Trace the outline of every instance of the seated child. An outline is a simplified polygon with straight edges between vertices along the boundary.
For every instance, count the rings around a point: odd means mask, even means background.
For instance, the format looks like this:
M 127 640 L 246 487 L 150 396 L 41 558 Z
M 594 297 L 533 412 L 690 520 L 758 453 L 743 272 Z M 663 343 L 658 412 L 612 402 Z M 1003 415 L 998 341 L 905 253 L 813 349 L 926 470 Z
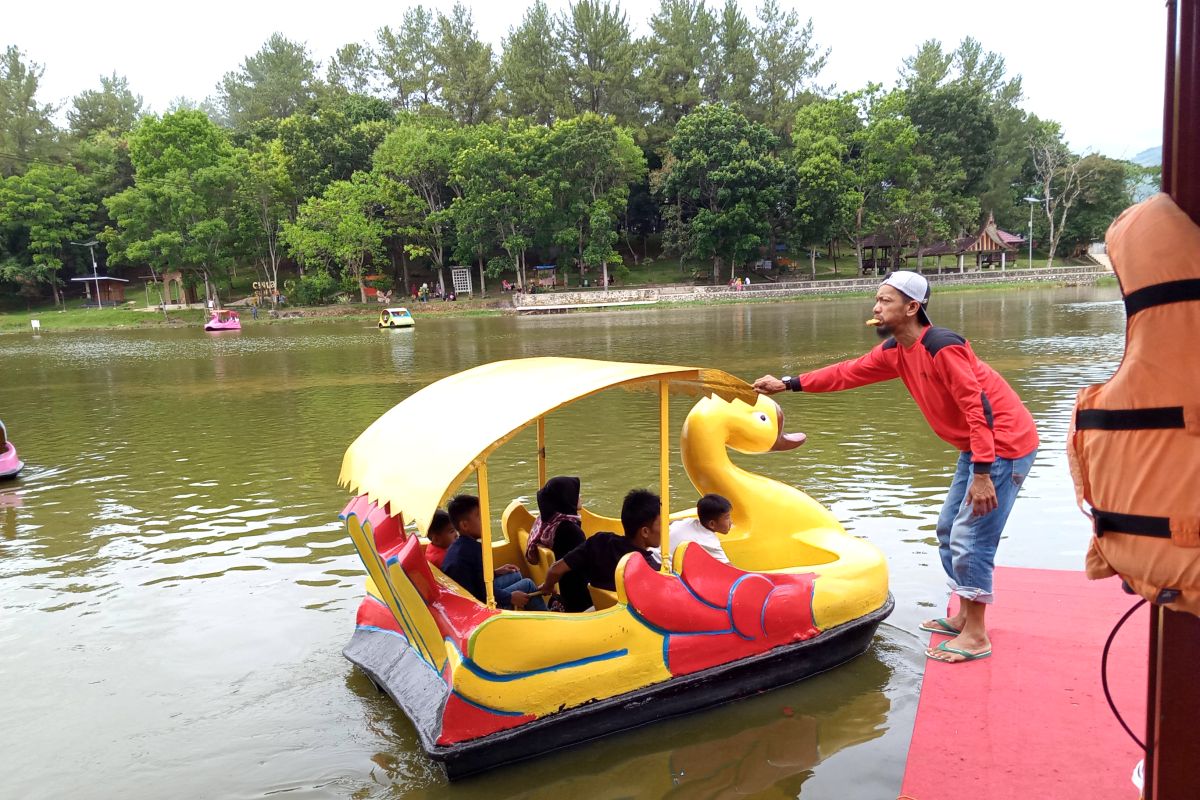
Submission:
M 484 581 L 481 537 L 483 528 L 478 497 L 459 494 L 449 502 L 447 509 L 452 524 L 459 535 L 449 546 L 443 560 L 442 571 L 466 589 L 480 602 L 486 603 L 486 586 Z M 494 570 L 493 590 L 497 605 L 506 609 L 546 611 L 546 605 L 542 598 L 530 595 L 538 589 L 532 580 L 523 577 L 516 565 L 506 564 Z
M 544 593 L 550 593 L 561 578 L 569 572 L 582 573 L 588 583 L 600 589 L 615 590 L 615 570 L 622 557 L 627 553 L 638 552 L 653 569 L 659 569 L 659 562 L 654 550 L 661 543 L 661 501 L 657 495 L 648 490 L 631 490 L 624 499 L 621 512 L 624 537 L 608 532 L 596 533 L 553 564 L 541 588 Z
M 428 562 L 432 565 L 442 568 L 447 549 L 454 542 L 458 535 L 451 521 L 449 514 L 439 508 L 435 513 L 430 524 L 427 535 L 429 541 L 425 548 L 425 555 Z
M 717 560 L 726 564 L 730 563 L 721 545 L 718 535 L 728 534 L 732 525 L 730 501 L 721 495 L 709 493 L 701 497 L 697 504 L 697 518 L 672 522 L 669 531 L 669 544 L 673 553 L 683 541 L 695 542 Z M 673 562 L 677 570 L 679 565 Z

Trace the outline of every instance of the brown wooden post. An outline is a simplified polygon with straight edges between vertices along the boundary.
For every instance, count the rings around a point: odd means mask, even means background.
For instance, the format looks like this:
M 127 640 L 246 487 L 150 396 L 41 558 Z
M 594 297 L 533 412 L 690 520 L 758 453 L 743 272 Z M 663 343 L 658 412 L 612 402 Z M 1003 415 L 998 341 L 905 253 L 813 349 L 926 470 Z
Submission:
M 1200 667 L 1200 617 L 1152 605 L 1151 618 L 1146 744 L 1145 800 L 1191 800 L 1200 795 L 1200 739 L 1196 732 L 1196 720 L 1200 718 L 1200 684 L 1195 680 Z M 1162 187 L 1195 222 L 1200 225 L 1200 0 L 1169 0 L 1162 172 Z

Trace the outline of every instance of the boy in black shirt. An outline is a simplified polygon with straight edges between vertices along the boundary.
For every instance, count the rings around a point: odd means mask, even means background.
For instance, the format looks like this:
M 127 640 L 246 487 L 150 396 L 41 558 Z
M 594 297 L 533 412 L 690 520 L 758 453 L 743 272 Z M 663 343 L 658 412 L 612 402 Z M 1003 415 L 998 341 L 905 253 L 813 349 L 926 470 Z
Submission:
M 592 586 L 611 591 L 615 590 L 615 570 L 622 557 L 627 553 L 638 552 L 655 571 L 660 567 L 654 551 L 661 543 L 661 502 L 659 497 L 650 491 L 638 489 L 629 492 L 623 500 L 621 519 L 625 535 L 621 536 L 607 532 L 596 533 L 555 563 L 549 571 L 541 589 L 544 594 L 550 594 L 562 576 L 571 571 L 581 572 Z
M 457 582 L 483 604 L 486 600 L 486 588 L 484 580 L 482 552 L 482 524 L 478 497 L 459 494 L 451 500 L 447 508 L 451 522 L 460 534 L 447 549 L 442 564 L 442 571 Z M 523 577 L 518 568 L 511 564 L 506 564 L 494 570 L 493 591 L 497 606 L 506 609 L 546 611 L 546 606 L 542 598 L 534 595 L 536 586 L 531 579 Z

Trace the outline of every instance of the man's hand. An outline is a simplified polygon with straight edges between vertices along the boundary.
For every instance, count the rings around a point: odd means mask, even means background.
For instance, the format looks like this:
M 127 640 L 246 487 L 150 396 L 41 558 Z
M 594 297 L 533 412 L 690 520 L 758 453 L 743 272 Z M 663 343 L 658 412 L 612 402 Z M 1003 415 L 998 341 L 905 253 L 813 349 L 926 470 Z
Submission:
M 967 498 L 973 507 L 973 511 L 976 516 L 982 516 L 996 509 L 998 504 L 994 485 L 989 474 L 983 473 L 974 474 L 973 481 L 967 492 Z
M 497 576 L 518 572 L 519 571 L 518 567 L 512 564 L 505 564 L 495 569 L 494 574 Z
M 511 591 L 511 601 L 512 605 L 515 610 L 523 610 L 529 601 L 530 595 L 520 591 Z
M 771 395 L 785 391 L 787 388 L 783 381 L 771 375 L 766 375 L 756 380 L 753 385 L 754 390 L 760 394 Z

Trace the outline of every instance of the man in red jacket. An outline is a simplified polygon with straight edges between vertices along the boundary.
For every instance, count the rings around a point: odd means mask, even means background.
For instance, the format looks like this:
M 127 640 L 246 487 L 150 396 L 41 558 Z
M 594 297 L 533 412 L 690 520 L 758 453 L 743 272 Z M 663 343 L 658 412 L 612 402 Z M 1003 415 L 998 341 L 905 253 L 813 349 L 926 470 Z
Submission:
M 839 391 L 900 377 L 936 434 L 961 452 L 952 484 L 938 521 L 939 554 L 953 592 L 960 597 L 959 610 L 951 617 L 927 620 L 920 629 L 949 635 L 953 638 L 926 652 L 930 658 L 950 663 L 977 660 L 992 654 L 985 624 L 986 607 L 993 601 L 992 578 L 996 549 L 1017 494 L 1033 462 L 1039 442 L 1034 420 L 1014 390 L 997 372 L 975 355 L 967 341 L 957 333 L 932 325 L 928 316 L 929 284 L 922 275 L 900 270 L 887 276 L 877 293 L 871 321 L 884 341 L 862 357 L 838 363 L 794 377 L 763 376 L 753 386 L 762 394 L 775 394 L 786 390 L 812 392 Z

